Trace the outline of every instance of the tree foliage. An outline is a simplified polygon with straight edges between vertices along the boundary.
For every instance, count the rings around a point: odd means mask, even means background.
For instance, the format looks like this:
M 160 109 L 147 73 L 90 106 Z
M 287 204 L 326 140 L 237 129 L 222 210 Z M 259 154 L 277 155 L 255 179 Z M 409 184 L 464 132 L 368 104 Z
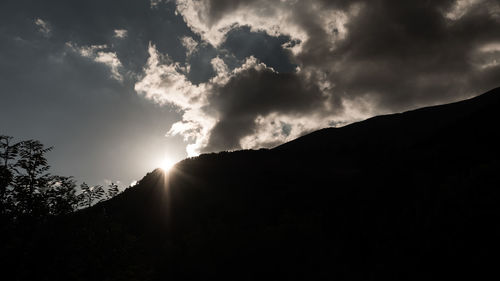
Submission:
M 103 197 L 105 193 L 103 188 L 101 185 L 91 186 L 90 186 L 84 182 L 80 186 L 82 192 L 79 197 L 80 197 L 80 206 L 85 207 L 91 207 L 94 203 L 95 202 L 99 202 Z
M 114 197 L 120 193 L 120 191 L 117 184 L 116 184 L 112 182 L 108 187 L 107 193 L 106 195 L 106 199 L 108 200 Z
M 112 183 L 106 191 L 101 185 L 91 186 L 83 183 L 78 187 L 76 181 L 71 177 L 53 175 L 49 172 L 50 168 L 46 156 L 53 148 L 45 146 L 37 140 L 26 140 L 15 143 L 11 136 L 0 135 L 0 210 L 2 217 L 17 220 L 24 218 L 40 218 L 55 215 L 67 214 L 83 207 L 90 207 L 97 202 L 110 199 L 119 193 L 118 185 Z
M 11 161 L 13 161 L 17 155 L 17 149 L 18 145 L 12 143 L 12 137 L 0 135 L 0 155 L 1 159 L 0 168 L 0 198 L 3 204 L 7 199 L 7 189 L 13 178 L 13 173 L 14 167 Z
M 51 213 L 49 206 L 46 202 L 49 201 L 50 194 L 54 184 L 53 177 L 48 173 L 49 167 L 45 154 L 50 151 L 52 147 L 46 148 L 39 141 L 31 140 L 19 142 L 19 149 L 18 154 L 19 158 L 15 165 L 17 174 L 14 176 L 13 185 L 13 192 L 16 199 L 17 210 L 21 213 L 18 215 L 25 215 L 35 217 L 39 217 Z

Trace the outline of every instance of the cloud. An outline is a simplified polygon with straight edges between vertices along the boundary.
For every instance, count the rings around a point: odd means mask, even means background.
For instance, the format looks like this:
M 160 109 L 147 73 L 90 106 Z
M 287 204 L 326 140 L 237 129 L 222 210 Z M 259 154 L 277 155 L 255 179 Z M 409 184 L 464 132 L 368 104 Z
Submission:
M 50 26 L 47 22 L 39 18 L 36 18 L 34 22 L 38 27 L 40 32 L 46 36 L 46 37 L 50 36 L 51 31 Z
M 482 0 L 457 0 L 450 8 L 450 9 L 445 12 L 444 16 L 448 19 L 455 21 L 458 20 L 466 14 L 476 5 L 480 4 L 484 1 Z
M 123 77 L 120 72 L 122 65 L 120 61 L 117 57 L 116 53 L 112 52 L 107 52 L 103 50 L 110 49 L 105 45 L 78 46 L 71 42 L 67 42 L 66 45 L 72 50 L 84 57 L 89 58 L 96 62 L 101 63 L 105 65 L 109 68 L 111 73 L 110 77 L 114 79 L 119 81 L 123 81 Z
M 300 1 L 265 1 L 239 1 L 228 3 L 224 1 L 181 1 L 179 12 L 185 11 L 185 19 L 208 40 L 218 44 L 217 37 L 222 41 L 235 26 L 248 25 L 253 29 L 264 31 L 271 35 L 281 34 L 301 39 L 290 58 L 304 71 L 314 73 L 323 80 L 317 82 L 335 85 L 328 91 L 333 95 L 343 99 L 353 99 L 369 95 L 380 104 L 380 112 L 404 109 L 432 103 L 444 102 L 453 96 L 457 98 L 479 92 L 465 77 L 470 77 L 474 69 L 468 60 L 476 45 L 483 44 L 483 40 L 498 37 L 494 32 L 499 26 L 495 1 L 435 1 L 431 4 L 418 2 L 410 3 L 393 3 L 389 1 L 309 1 L 306 5 Z M 460 7 L 460 17 L 456 16 L 451 26 L 447 19 L 447 11 L 454 13 L 455 7 Z M 202 14 L 193 20 L 189 7 Z M 265 19 L 270 15 L 273 23 Z M 268 13 L 257 13 L 267 9 Z M 242 14 L 246 15 L 245 19 L 239 18 Z M 293 25 L 293 31 L 286 29 Z
M 210 130 L 215 122 L 212 116 L 205 113 L 203 107 L 209 105 L 206 98 L 207 88 L 207 84 L 194 85 L 181 73 L 182 67 L 177 63 L 172 62 L 168 57 L 160 54 L 154 45 L 150 44 L 149 49 L 149 57 L 146 66 L 144 70 L 145 74 L 140 81 L 135 84 L 135 89 L 138 93 L 151 100 L 159 104 L 174 106 L 182 115 L 182 120 L 173 124 L 167 135 L 182 135 L 185 141 L 190 142 L 187 146 L 186 150 L 189 156 L 197 155 L 200 148 L 204 146 L 207 140 Z
M 249 57 L 240 67 L 230 70 L 221 58 L 217 57 L 211 60 L 216 75 L 207 82 L 196 85 L 187 80 L 181 65 L 172 61 L 165 55 L 160 54 L 154 45 L 150 45 L 149 50 L 150 56 L 144 71 L 145 75 L 135 86 L 135 90 L 143 96 L 159 104 L 174 106 L 182 114 L 182 120 L 173 124 L 167 135 L 182 135 L 188 143 L 187 151 L 190 156 L 209 151 L 233 149 L 244 147 L 255 147 L 276 143 L 277 138 L 269 137 L 262 133 L 269 122 L 278 124 L 285 123 L 289 127 L 281 138 L 287 140 L 297 136 L 307 130 L 317 129 L 328 124 L 323 120 L 318 123 L 319 118 L 325 110 L 325 103 L 329 98 L 323 95 L 318 86 L 296 73 L 281 74 L 263 64 L 253 57 Z M 318 111 L 316 115 L 305 118 L 313 110 Z M 295 118 L 301 118 L 301 122 L 291 122 Z
M 273 68 L 279 72 L 295 72 L 297 66 L 290 61 L 291 55 L 289 48 L 296 44 L 290 37 L 281 35 L 282 36 L 271 36 L 262 31 L 254 32 L 247 26 L 234 28 L 226 34 L 225 41 L 220 45 L 220 49 L 225 50 L 239 61 L 243 61 L 252 56 L 263 62 L 268 66 Z
M 188 36 L 185 36 L 181 38 L 181 42 L 182 44 L 186 49 L 186 53 L 187 57 L 191 56 L 197 50 L 198 44 L 193 38 Z
M 213 58 L 211 63 L 216 75 L 207 82 L 196 85 L 187 80 L 182 66 L 172 61 L 165 55 L 160 54 L 154 45 L 150 45 L 149 51 L 150 55 L 143 78 L 135 85 L 135 90 L 143 96 L 159 104 L 175 106 L 182 116 L 182 120 L 173 124 L 166 135 L 182 135 L 188 143 L 187 150 L 189 157 L 202 152 L 271 146 L 296 137 L 306 132 L 326 126 L 332 121 L 325 116 L 334 112 L 327 107 L 329 97 L 324 95 L 311 77 L 304 77 L 302 73 L 279 73 L 252 57 L 247 58 L 240 66 L 231 71 L 220 57 Z M 338 113 L 342 112 L 342 104 L 337 109 Z M 278 131 L 282 133 L 270 133 Z
M 150 7 L 153 8 L 158 8 L 159 5 L 163 2 L 165 1 L 163 0 L 150 0 Z
M 452 101 L 483 92 L 500 84 L 500 78 L 494 78 L 499 66 L 498 48 L 500 23 L 499 3 L 491 0 L 452 0 L 396 2 L 386 0 L 364 1 L 322 0 L 302 1 L 286 0 L 274 1 L 252 0 L 223 1 L 207 0 L 177 0 L 177 10 L 189 27 L 205 41 L 219 49 L 228 50 L 240 60 L 247 58 L 242 66 L 229 72 L 227 82 L 213 85 L 207 99 L 209 107 L 217 112 L 217 120 L 202 151 L 256 147 L 285 141 L 326 124 L 342 124 L 381 113 L 407 110 L 421 106 Z M 296 71 L 279 72 L 251 58 L 262 52 L 275 56 L 283 50 L 288 50 L 285 57 L 298 67 Z M 275 38 L 287 38 L 278 49 L 264 49 L 262 44 L 249 48 L 253 42 L 265 42 L 254 35 L 263 33 Z
M 237 149 L 242 147 L 241 139 L 253 136 L 255 147 L 267 143 L 269 139 L 262 137 L 254 137 L 262 132 L 261 128 L 265 120 L 279 123 L 279 117 L 308 115 L 314 111 L 321 113 L 325 111 L 324 104 L 329 97 L 323 95 L 317 86 L 305 77 L 298 73 L 290 73 L 282 74 L 257 61 L 254 57 L 249 57 L 241 67 L 235 69 L 227 75 L 225 82 L 213 85 L 209 100 L 211 108 L 217 111 L 218 121 L 212 130 L 209 141 L 203 151 L 209 151 L 229 149 Z M 319 124 L 315 124 L 314 128 L 318 128 Z
M 298 26 L 293 20 L 292 13 L 288 11 L 293 7 L 292 1 L 265 1 L 261 0 L 251 1 L 213 1 L 203 0 L 199 1 L 189 0 L 177 0 L 177 10 L 183 17 L 185 21 L 192 30 L 197 33 L 205 40 L 214 46 L 218 46 L 223 42 L 228 31 L 237 26 L 250 26 L 253 31 L 263 30 L 272 35 L 276 36 L 281 34 L 290 35 L 292 39 L 302 41 L 307 39 L 307 35 Z
M 475 66 L 481 70 L 488 70 L 491 68 L 496 68 L 500 66 L 500 42 L 492 42 L 483 45 L 477 48 L 476 52 L 471 55 L 471 61 Z
M 124 29 L 115 29 L 114 32 L 114 37 L 122 39 L 127 37 L 128 31 Z

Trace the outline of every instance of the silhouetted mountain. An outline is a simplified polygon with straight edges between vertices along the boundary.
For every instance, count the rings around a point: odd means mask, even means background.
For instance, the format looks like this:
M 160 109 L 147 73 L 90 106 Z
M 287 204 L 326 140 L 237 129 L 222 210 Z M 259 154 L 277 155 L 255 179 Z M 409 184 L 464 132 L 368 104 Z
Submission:
M 243 280 L 437 280 L 467 277 L 477 279 L 488 273 L 496 273 L 500 235 L 500 136 L 496 118 L 500 107 L 500 88 L 474 98 L 451 104 L 429 107 L 403 113 L 376 117 L 340 128 L 330 128 L 317 131 L 275 148 L 208 154 L 182 161 L 167 175 L 158 169 L 145 176 L 138 184 L 111 200 L 73 214 L 50 221 L 28 233 L 14 235 L 6 252 L 8 272 L 14 272 L 17 280 L 198 280 L 222 279 Z

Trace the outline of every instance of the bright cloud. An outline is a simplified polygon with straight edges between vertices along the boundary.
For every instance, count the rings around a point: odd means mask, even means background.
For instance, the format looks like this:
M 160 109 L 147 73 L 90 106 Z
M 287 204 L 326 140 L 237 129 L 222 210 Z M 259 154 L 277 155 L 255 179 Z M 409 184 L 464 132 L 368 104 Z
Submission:
M 314 84 L 308 86 L 301 81 L 307 81 L 307 77 L 300 78 L 302 74 L 290 74 L 283 77 L 273 69 L 260 62 L 255 57 L 249 57 L 237 68 L 230 70 L 220 57 L 212 58 L 211 63 L 216 75 L 207 82 L 194 85 L 183 74 L 183 67 L 158 51 L 154 45 L 150 44 L 149 49 L 149 58 L 144 69 L 144 76 L 135 86 L 135 90 L 144 97 L 162 105 L 170 105 L 177 109 L 182 117 L 181 121 L 174 123 L 168 131 L 167 136 L 181 135 L 188 144 L 186 150 L 189 156 L 193 156 L 208 150 L 217 150 L 225 148 L 218 146 L 217 140 L 224 139 L 226 132 L 241 121 L 245 124 L 252 124 L 253 130 L 242 132 L 241 138 L 230 137 L 224 141 L 236 143 L 225 149 L 238 148 L 248 148 L 269 147 L 296 138 L 304 133 L 330 125 L 333 119 L 337 122 L 351 122 L 353 119 L 334 119 L 335 115 L 325 115 L 326 99 Z M 295 105 L 295 101 L 276 110 L 269 110 L 273 105 L 275 97 L 279 99 L 281 95 L 288 96 L 292 99 L 305 99 Z M 242 110 L 237 110 L 238 105 L 233 103 L 233 98 L 245 102 L 245 99 L 256 100 L 254 104 Z M 245 86 L 246 81 L 251 81 L 253 76 L 261 80 L 252 87 Z M 287 88 L 281 89 L 282 78 L 289 83 Z M 317 114 L 311 114 L 309 108 L 316 104 Z M 307 101 L 307 88 L 313 93 Z M 254 91 L 258 91 L 257 96 L 252 97 Z M 240 129 L 247 130 L 244 125 Z
M 115 29 L 114 32 L 114 36 L 115 38 L 119 38 L 122 39 L 127 37 L 128 33 L 128 31 L 124 29 Z
M 150 44 L 149 49 L 149 58 L 146 66 L 144 70 L 145 74 L 143 78 L 135 85 L 135 89 L 138 93 L 151 100 L 162 105 L 168 104 L 178 109 L 182 115 L 182 120 L 173 124 L 167 135 L 182 135 L 185 141 L 190 142 L 186 149 L 189 156 L 193 156 L 199 154 L 200 149 L 206 144 L 210 130 L 213 126 L 215 122 L 213 117 L 205 113 L 203 109 L 208 103 L 206 95 L 209 87 L 206 84 L 194 85 L 181 73 L 179 64 L 171 61 L 168 56 L 164 56 L 159 53 L 154 45 Z
M 45 21 L 39 18 L 36 18 L 34 22 L 38 27 L 40 32 L 45 36 L 49 36 L 51 32 L 51 30 L 49 24 Z
M 188 80 L 182 72 L 182 68 L 179 64 L 172 61 L 168 56 L 160 54 L 154 45 L 149 45 L 149 58 L 146 65 L 143 78 L 135 85 L 135 89 L 138 93 L 160 105 L 170 105 L 177 109 L 182 116 L 182 120 L 173 124 L 167 134 L 168 136 L 181 135 L 188 144 L 186 149 L 189 156 L 197 155 L 213 142 L 214 134 L 219 133 L 213 131 L 214 127 L 223 123 L 236 116 L 227 115 L 234 110 L 217 101 L 221 95 L 232 95 L 237 94 L 238 90 L 227 89 L 228 84 L 250 75 L 257 75 L 268 72 L 267 76 L 272 78 L 272 73 L 277 73 L 253 57 L 249 57 L 241 66 L 229 71 L 223 60 L 218 57 L 212 59 L 211 63 L 217 75 L 207 82 L 194 85 Z M 263 116 L 251 112 L 255 117 L 250 117 L 249 122 L 255 123 L 256 130 L 252 133 L 246 134 L 246 138 L 240 140 L 238 146 L 247 148 L 266 146 L 277 141 L 284 141 L 298 136 L 305 131 L 309 131 L 327 125 L 324 121 L 319 122 L 319 116 L 305 117 L 275 113 Z M 270 132 L 266 126 L 271 123 L 279 124 L 284 123 L 289 124 L 290 129 L 286 136 L 278 136 L 265 132 Z M 264 105 L 267 101 L 261 101 Z M 246 92 L 241 95 L 248 95 Z
M 481 46 L 476 51 L 472 53 L 471 58 L 473 64 L 477 67 L 482 70 L 488 70 L 488 69 L 500 66 L 500 42 L 491 42 L 493 43 L 488 43 Z
M 177 3 L 177 10 L 183 17 L 192 30 L 201 35 L 203 39 L 215 46 L 219 45 L 223 42 L 228 31 L 237 26 L 249 25 L 253 31 L 261 30 L 266 32 L 271 35 L 276 36 L 283 34 L 291 36 L 293 40 L 307 41 L 307 35 L 293 20 L 293 7 L 296 1 L 268 1 L 257 1 L 259 5 L 247 5 L 242 4 L 237 8 L 226 13 L 222 16 L 215 19 L 209 14 L 211 1 L 178 0 Z
M 67 42 L 66 45 L 72 50 L 84 57 L 89 58 L 96 62 L 101 63 L 107 66 L 110 70 L 111 74 L 111 78 L 119 81 L 123 81 L 123 77 L 120 72 L 122 65 L 115 52 L 104 51 L 109 47 L 106 45 L 76 46 L 73 42 Z
M 455 83 L 461 94 L 466 91 L 464 78 L 473 68 L 488 72 L 499 65 L 499 46 L 497 41 L 482 46 L 478 41 L 467 46 L 461 33 L 452 26 L 465 16 L 498 19 L 498 5 L 489 0 L 460 0 L 432 5 L 419 2 L 406 3 L 363 1 L 234 0 L 230 1 L 202 0 L 176 0 L 176 10 L 183 18 L 188 27 L 202 39 L 201 44 L 188 35 L 179 38 L 188 58 L 201 50 L 203 44 L 212 44 L 218 55 L 209 61 L 216 75 L 204 83 L 192 84 L 186 76 L 191 66 L 187 63 L 173 62 L 151 45 L 144 77 L 135 86 L 136 91 L 158 104 L 168 104 L 177 108 L 182 116 L 182 120 L 172 125 L 167 135 L 182 135 L 189 144 L 187 149 L 190 156 L 201 152 L 228 149 L 267 147 L 291 140 L 307 132 L 324 127 L 343 125 L 378 114 L 441 102 L 448 100 L 452 92 L 459 95 L 450 85 Z M 237 34 L 246 25 L 251 32 L 273 37 L 285 36 L 285 43 L 281 43 L 290 61 L 297 66 L 295 72 L 280 73 L 257 59 L 260 49 L 255 46 L 248 46 L 254 53 L 239 54 L 238 62 L 231 61 L 227 46 L 234 43 L 236 52 L 248 47 L 226 39 L 236 34 L 245 40 L 247 35 Z M 474 24 L 466 27 L 472 34 L 483 33 L 490 37 L 494 30 L 493 21 L 477 30 Z M 423 23 L 404 20 L 418 14 Z M 448 55 L 443 57 L 442 47 L 450 43 Z M 435 33 L 429 33 L 429 26 Z M 425 20 L 432 17 L 436 20 Z
M 450 10 L 445 13 L 445 17 L 451 20 L 457 20 L 464 16 L 472 7 L 482 2 L 484 0 L 457 0 Z
M 181 42 L 182 44 L 186 49 L 186 54 L 188 57 L 192 55 L 197 50 L 198 44 L 193 38 L 188 36 L 185 36 L 181 38 Z

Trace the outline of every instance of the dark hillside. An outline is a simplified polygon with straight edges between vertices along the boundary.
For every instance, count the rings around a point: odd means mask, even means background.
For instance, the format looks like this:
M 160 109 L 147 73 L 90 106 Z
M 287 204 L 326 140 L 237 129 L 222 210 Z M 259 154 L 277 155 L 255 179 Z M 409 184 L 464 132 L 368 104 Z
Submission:
M 340 128 L 323 129 L 270 150 L 224 152 L 183 160 L 167 175 L 158 169 L 144 177 L 139 184 L 113 199 L 67 217 L 61 217 L 12 240 L 8 269 L 19 276 L 11 280 L 209 280 L 214 279 L 251 280 L 437 280 L 465 277 L 478 279 L 480 275 L 494 272 L 497 266 L 500 234 L 500 135 L 496 116 L 500 107 L 500 89 L 496 89 L 475 98 L 451 104 L 429 107 L 403 113 L 376 117 Z

